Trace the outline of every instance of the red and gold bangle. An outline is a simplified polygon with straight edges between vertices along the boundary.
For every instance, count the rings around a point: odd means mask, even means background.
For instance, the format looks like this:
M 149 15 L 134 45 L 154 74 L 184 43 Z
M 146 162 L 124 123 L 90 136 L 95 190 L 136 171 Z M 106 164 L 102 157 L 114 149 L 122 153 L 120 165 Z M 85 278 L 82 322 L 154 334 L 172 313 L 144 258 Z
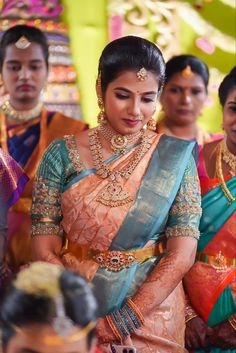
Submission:
M 144 324 L 144 318 L 142 314 L 134 302 L 129 298 L 128 298 L 126 302 L 126 303 L 134 312 L 138 318 L 141 324 Z
M 121 342 L 122 342 L 122 338 L 120 334 L 118 329 L 117 328 L 115 323 L 113 319 L 110 315 L 105 316 L 106 319 L 108 324 L 112 331 L 115 337 Z

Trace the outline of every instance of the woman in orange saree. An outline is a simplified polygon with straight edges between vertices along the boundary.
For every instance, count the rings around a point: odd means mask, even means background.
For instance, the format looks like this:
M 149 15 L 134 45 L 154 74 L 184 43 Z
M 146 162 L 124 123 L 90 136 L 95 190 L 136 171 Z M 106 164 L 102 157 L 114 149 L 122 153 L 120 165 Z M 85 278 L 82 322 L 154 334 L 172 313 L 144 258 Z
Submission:
M 41 92 L 46 84 L 48 71 L 48 57 L 49 53 L 47 40 L 45 36 L 39 29 L 24 25 L 20 25 L 11 28 L 5 32 L 1 40 L 0 47 L 0 65 L 2 78 L 5 89 L 9 95 L 9 100 L 5 101 L 0 108 L 0 146 L 14 158 L 24 169 L 30 179 L 20 199 L 9 212 L 8 231 L 9 245 L 7 259 L 10 266 L 14 269 L 27 262 L 31 259 L 30 242 L 30 232 L 31 226 L 30 215 L 30 211 L 32 200 L 32 187 L 33 181 L 41 156 L 48 145 L 55 139 L 61 137 L 65 134 L 72 133 L 83 130 L 87 126 L 81 122 L 70 119 L 58 112 L 48 112 L 40 100 Z
M 201 183 L 203 215 L 200 224 L 200 230 L 201 234 L 199 242 L 196 263 L 184 279 L 185 287 L 189 300 L 186 312 L 187 327 L 186 332 L 186 345 L 189 350 L 198 353 L 208 352 L 215 353 L 236 353 L 236 249 L 236 171 L 236 92 L 235 69 L 222 82 L 219 89 L 219 95 L 223 110 L 223 125 L 225 132 L 225 140 L 218 142 L 214 142 L 205 145 L 200 155 L 199 174 Z
M 195 143 L 156 134 L 154 122 L 152 118 L 164 79 L 164 61 L 159 49 L 152 43 L 139 37 L 127 36 L 109 43 L 105 48 L 100 58 L 97 83 L 98 102 L 101 109 L 99 116 L 100 126 L 74 136 L 66 136 L 50 145 L 43 157 L 38 170 L 34 189 L 32 213 L 32 239 L 35 259 L 52 262 L 74 270 L 92 282 L 99 302 L 99 320 L 97 328 L 99 347 L 103 352 L 109 352 L 108 343 L 123 344 L 136 347 L 139 352 L 184 352 L 184 301 L 181 279 L 192 264 L 198 237 L 198 225 L 201 213 L 199 186 L 194 157 Z

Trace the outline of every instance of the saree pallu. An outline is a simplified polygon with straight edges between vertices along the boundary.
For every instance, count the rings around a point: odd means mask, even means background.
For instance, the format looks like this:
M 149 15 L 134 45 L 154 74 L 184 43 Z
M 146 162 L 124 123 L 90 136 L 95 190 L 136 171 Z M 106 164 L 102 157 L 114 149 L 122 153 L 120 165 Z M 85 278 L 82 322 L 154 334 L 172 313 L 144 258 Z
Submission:
M 192 305 L 196 311 L 209 326 L 212 327 L 226 320 L 236 312 L 236 269 L 235 265 L 236 257 L 236 206 L 235 202 L 229 203 L 221 188 L 217 179 L 203 179 L 201 182 L 202 189 L 206 192 L 202 199 L 202 205 L 203 213 L 200 225 L 200 230 L 201 234 L 198 246 L 198 253 L 197 258 L 203 261 L 197 261 L 186 277 L 184 283 L 186 291 Z M 234 197 L 236 196 L 236 177 L 226 178 L 226 185 Z M 213 346 L 209 352 L 216 353 L 229 353 L 236 352 L 236 348 L 231 350 L 222 350 Z M 199 353 L 204 351 L 198 350 Z
M 194 142 L 182 141 L 178 139 L 158 135 L 153 138 L 151 147 L 139 163 L 127 181 L 123 181 L 125 190 L 129 193 L 133 201 L 118 207 L 109 207 L 99 202 L 97 198 L 109 181 L 101 178 L 95 174 L 95 170 L 84 170 L 75 141 L 67 137 L 66 141 L 57 141 L 49 147 L 42 160 L 37 174 L 32 212 L 33 226 L 33 236 L 61 234 L 62 231 L 69 242 L 87 248 L 102 252 L 109 250 L 115 251 L 138 250 L 158 243 L 169 236 L 190 236 L 198 233 L 200 196 L 196 166 L 192 154 L 195 146 Z M 92 259 L 79 259 L 73 253 L 67 252 L 61 256 L 64 266 L 77 272 L 92 282 L 99 302 L 99 313 L 101 317 L 121 307 L 124 301 L 135 294 L 162 256 L 153 256 L 142 262 L 136 262 L 129 267 L 116 272 L 101 267 Z M 132 336 L 134 345 L 139 348 L 139 352 L 185 352 L 184 345 L 184 298 L 181 283 L 170 296 L 150 314 L 145 317 L 145 325 Z M 105 162 L 113 169 L 121 169 L 129 164 L 132 160 L 133 148 L 122 155 L 118 155 Z M 53 219 L 47 224 L 45 217 Z M 63 220 L 59 226 L 56 221 Z
M 31 253 L 30 236 L 31 228 L 30 211 L 32 203 L 32 192 L 33 182 L 39 162 L 44 151 L 51 142 L 57 138 L 69 133 L 75 133 L 85 129 L 86 125 L 79 121 L 67 117 L 58 112 L 49 112 L 43 109 L 41 117 L 33 119 L 27 123 L 7 128 L 7 147 L 10 154 L 22 167 L 30 179 L 17 203 L 8 211 L 8 241 L 9 245 L 6 257 L 6 261 L 11 268 L 15 269 L 31 260 Z M 3 112 L 1 112 L 1 119 L 3 119 Z
M 6 239 L 5 239 L 7 227 L 7 212 L 10 207 L 18 200 L 28 180 L 28 178 L 18 164 L 4 151 L 0 147 L 0 264 L 3 260 L 6 244 Z

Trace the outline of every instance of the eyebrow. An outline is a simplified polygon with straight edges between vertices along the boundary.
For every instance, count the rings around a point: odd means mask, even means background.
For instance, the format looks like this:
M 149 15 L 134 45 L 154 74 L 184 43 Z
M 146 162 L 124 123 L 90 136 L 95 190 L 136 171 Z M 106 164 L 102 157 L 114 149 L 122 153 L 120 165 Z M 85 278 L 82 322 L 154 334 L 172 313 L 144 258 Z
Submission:
M 128 93 L 133 93 L 133 92 L 126 88 L 122 87 L 115 87 L 114 90 L 122 90 Z M 158 92 L 156 91 L 149 91 L 147 92 L 146 92 L 141 93 L 145 95 L 152 94 L 156 95 Z
M 20 63 L 20 60 L 7 60 L 6 62 L 7 64 L 11 64 Z M 39 63 L 43 62 L 43 60 L 41 59 L 33 59 L 31 60 L 30 61 L 30 62 Z
M 38 351 L 27 348 L 23 348 L 19 351 L 22 353 L 41 353 Z
M 226 103 L 228 104 L 236 104 L 236 101 L 230 101 L 228 102 Z

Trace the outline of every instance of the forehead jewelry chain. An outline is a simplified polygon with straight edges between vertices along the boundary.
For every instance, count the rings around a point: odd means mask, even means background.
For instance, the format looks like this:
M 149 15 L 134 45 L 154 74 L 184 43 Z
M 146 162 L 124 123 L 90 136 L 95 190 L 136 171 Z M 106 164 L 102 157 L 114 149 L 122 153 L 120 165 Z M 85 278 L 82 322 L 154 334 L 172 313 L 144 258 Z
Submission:
M 122 178 L 128 180 L 134 170 L 151 145 L 150 139 L 144 131 L 142 131 L 141 136 L 141 142 L 139 146 L 135 152 L 133 158 L 129 161 L 128 165 L 120 170 L 112 170 L 103 160 L 102 145 L 99 136 L 99 131 L 97 127 L 89 132 L 89 141 L 90 149 L 92 156 L 93 162 L 96 169 L 96 174 L 103 179 L 108 179 L 108 183 L 100 192 L 97 198 L 97 201 L 105 205 L 112 207 L 116 207 L 121 206 L 127 203 L 132 201 L 132 199 L 128 192 L 124 188 L 122 182 Z
M 139 131 L 134 134 L 126 135 L 121 135 L 116 133 L 110 126 L 106 124 L 103 124 L 99 126 L 99 130 L 100 132 L 107 141 L 111 144 L 111 148 L 114 153 L 122 153 L 127 147 L 129 145 L 136 143 L 140 140 L 142 134 L 142 130 Z

